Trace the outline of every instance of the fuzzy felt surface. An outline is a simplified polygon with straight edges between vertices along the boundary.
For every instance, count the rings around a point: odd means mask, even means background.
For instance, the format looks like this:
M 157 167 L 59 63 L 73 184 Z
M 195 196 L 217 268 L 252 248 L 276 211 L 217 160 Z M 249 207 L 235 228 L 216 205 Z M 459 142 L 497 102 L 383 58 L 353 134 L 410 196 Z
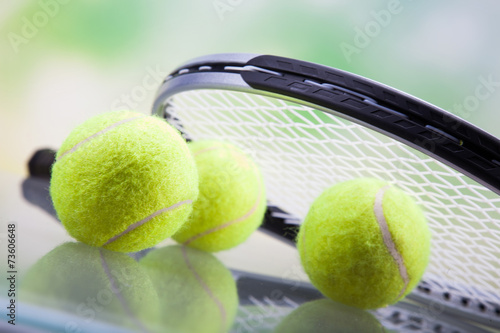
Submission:
M 326 299 L 321 299 L 302 304 L 285 318 L 276 328 L 272 333 L 307 333 L 311 332 L 320 333 L 374 333 L 385 332 L 384 328 L 373 315 L 365 311 Z
M 65 243 L 52 250 L 30 268 L 21 282 L 19 295 L 22 301 L 31 304 L 36 304 L 47 308 L 60 309 L 82 320 L 75 324 L 85 326 L 89 318 L 117 324 L 139 331 L 143 331 L 156 321 L 159 315 L 157 311 L 159 302 L 155 289 L 146 271 L 134 260 L 125 254 L 94 247 L 81 243 Z
M 238 306 L 238 298 L 236 284 L 230 271 L 218 260 L 212 254 L 180 245 L 175 245 L 153 250 L 140 260 L 140 264 L 145 268 L 154 284 L 160 300 L 161 323 L 162 331 L 167 332 L 189 333 L 194 332 L 215 333 L 228 332 L 233 323 Z
M 229 249 L 242 243 L 261 225 L 266 208 L 266 196 L 265 187 L 262 175 L 258 167 L 250 157 L 237 147 L 227 142 L 208 140 L 193 142 L 189 144 L 197 165 L 199 176 L 199 196 L 193 207 L 193 212 L 187 222 L 173 237 L 177 242 L 202 250 L 212 252 Z
M 300 229 L 297 239 L 302 264 L 312 283 L 326 296 L 335 301 L 364 309 L 373 309 L 397 302 L 410 292 L 421 279 L 429 260 L 431 235 L 424 214 L 411 197 L 395 187 L 376 179 L 356 179 L 335 185 L 322 193 L 313 203 Z M 381 220 L 385 220 L 388 239 L 384 241 L 384 234 Z M 397 262 L 398 255 L 402 260 L 404 267 L 400 267 Z M 379 203 L 378 208 L 382 214 L 377 216 L 377 207 Z M 377 196 L 380 200 L 377 205 Z
M 188 218 L 198 194 L 198 178 L 195 164 L 187 145 L 177 131 L 160 118 L 129 111 L 117 111 L 101 114 L 88 120 L 73 130 L 59 150 L 52 171 L 50 192 L 58 217 L 71 236 L 87 244 L 121 252 L 132 252 L 151 247 L 174 234 Z

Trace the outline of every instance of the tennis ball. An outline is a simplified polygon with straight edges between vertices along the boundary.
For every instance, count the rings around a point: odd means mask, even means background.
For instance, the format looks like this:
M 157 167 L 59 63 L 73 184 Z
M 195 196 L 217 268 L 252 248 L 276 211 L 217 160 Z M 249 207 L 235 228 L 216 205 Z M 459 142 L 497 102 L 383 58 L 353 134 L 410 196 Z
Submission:
M 420 280 L 428 263 L 430 252 L 430 232 L 424 215 L 413 199 L 402 191 L 381 180 L 371 179 L 356 179 L 333 186 L 320 195 L 313 203 L 300 229 L 297 239 L 302 264 L 313 285 L 325 295 L 335 301 L 364 309 L 373 309 L 397 302 L 410 292 Z
M 59 310 L 71 314 L 80 330 L 94 320 L 116 324 L 139 331 L 150 331 L 159 318 L 158 307 L 159 303 L 156 291 L 148 275 L 138 262 L 125 254 L 111 251 L 101 248 L 91 247 L 82 243 L 65 243 L 52 250 L 32 266 L 21 281 L 20 288 L 20 301 L 30 304 Z
M 101 246 L 107 249 L 122 252 L 138 251 L 155 245 L 175 233 L 187 219 L 192 210 L 192 202 L 196 200 L 198 193 L 198 180 L 196 166 L 187 145 L 177 131 L 160 118 L 129 111 L 116 111 L 102 114 L 92 118 L 75 128 L 64 142 L 57 154 L 51 177 L 50 192 L 58 217 L 70 235 L 80 241 L 92 246 Z
M 192 214 L 186 223 L 173 237 L 178 242 L 191 247 L 211 252 L 219 251 L 231 248 L 244 242 L 261 224 L 266 208 L 266 198 L 264 181 L 259 169 L 253 160 L 241 150 L 230 143 L 208 140 L 189 143 L 189 147 L 194 156 L 199 175 L 199 198 L 194 204 Z
M 293 311 L 275 328 L 274 333 L 307 333 L 311 332 L 320 333 L 372 333 L 385 332 L 385 330 L 375 317 L 371 314 L 363 310 L 352 307 L 326 299 L 321 299 L 302 304 L 298 308 Z
M 234 320 L 238 305 L 238 298 L 236 284 L 229 270 L 216 259 L 212 254 L 180 245 L 175 245 L 152 250 L 139 262 L 148 273 L 156 288 L 160 303 L 161 323 L 163 331 L 183 333 L 200 332 L 208 333 L 215 332 L 219 333 L 228 332 Z

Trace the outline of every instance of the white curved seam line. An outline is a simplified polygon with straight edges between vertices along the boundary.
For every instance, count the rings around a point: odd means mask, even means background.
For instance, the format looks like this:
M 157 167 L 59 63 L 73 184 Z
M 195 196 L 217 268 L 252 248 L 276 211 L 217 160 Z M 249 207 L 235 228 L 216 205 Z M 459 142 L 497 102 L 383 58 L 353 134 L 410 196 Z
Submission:
M 142 323 L 136 318 L 128 305 L 119 289 L 115 280 L 109 269 L 109 267 L 105 259 L 101 249 L 99 249 L 100 258 L 101 260 L 101 264 L 107 277 L 110 282 L 110 287 L 112 292 L 118 299 L 118 300 L 127 314 L 143 332 L 148 332 Z
M 401 255 L 397 249 L 390 232 L 388 226 L 384 213 L 383 208 L 383 199 L 387 189 L 391 186 L 387 185 L 378 191 L 375 197 L 374 209 L 374 213 L 382 235 L 384 243 L 387 249 L 397 265 L 400 275 L 404 283 L 404 286 L 398 295 L 397 299 L 401 298 L 405 292 L 408 286 L 409 282 L 409 278 L 405 264 L 403 259 Z
M 134 116 L 136 117 L 128 118 L 124 119 L 113 124 L 94 134 L 81 141 L 74 146 L 70 149 L 61 154 L 58 159 L 60 159 L 66 155 L 75 151 L 81 146 L 87 142 L 107 132 L 116 127 L 128 122 L 146 117 L 147 116 Z
M 234 220 L 230 221 L 226 223 L 205 231 L 193 236 L 184 242 L 184 245 L 188 245 L 192 242 L 202 237 L 212 233 L 228 227 L 239 222 L 241 222 L 245 220 L 255 212 L 258 207 L 259 204 L 262 196 L 263 191 L 261 186 L 259 189 L 259 194 L 256 201 L 249 211 L 242 216 L 241 216 Z
M 182 246 L 182 251 L 185 262 L 189 269 L 195 277 L 198 282 L 209 296 L 212 299 L 219 309 L 221 316 L 222 327 L 221 332 L 224 332 L 226 328 L 226 324 L 227 318 L 226 310 L 222 302 L 216 297 L 212 291 L 197 272 L 191 264 L 188 257 L 185 246 Z
M 194 201 L 192 200 L 186 200 L 177 203 L 169 207 L 164 208 L 157 211 L 142 220 L 128 226 L 126 230 L 114 236 L 107 241 L 103 246 L 105 246 L 109 244 L 128 233 L 139 227 L 143 225 L 155 217 L 163 213 L 174 209 L 182 205 L 186 204 L 190 204 Z

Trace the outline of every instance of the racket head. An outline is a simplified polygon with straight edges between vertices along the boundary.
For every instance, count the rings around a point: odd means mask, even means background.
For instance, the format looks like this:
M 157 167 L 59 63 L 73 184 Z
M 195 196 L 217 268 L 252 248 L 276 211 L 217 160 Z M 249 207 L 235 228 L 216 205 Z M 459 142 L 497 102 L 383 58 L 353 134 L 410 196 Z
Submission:
M 311 203 L 323 190 L 336 183 L 354 178 L 367 177 L 385 179 L 411 195 L 425 211 L 433 235 L 431 260 L 423 281 L 410 297 L 419 301 L 443 305 L 449 313 L 500 326 L 500 213 L 498 149 L 500 141 L 489 134 L 449 113 L 409 95 L 362 77 L 327 67 L 279 57 L 238 54 L 205 56 L 186 63 L 172 72 L 158 92 L 152 112 L 163 117 L 183 133 L 187 140 L 216 139 L 230 141 L 243 149 L 256 160 L 263 172 L 268 190 L 269 207 L 267 228 L 271 223 L 282 237 L 293 240 L 293 231 L 305 216 Z M 335 74 L 335 79 L 324 79 Z

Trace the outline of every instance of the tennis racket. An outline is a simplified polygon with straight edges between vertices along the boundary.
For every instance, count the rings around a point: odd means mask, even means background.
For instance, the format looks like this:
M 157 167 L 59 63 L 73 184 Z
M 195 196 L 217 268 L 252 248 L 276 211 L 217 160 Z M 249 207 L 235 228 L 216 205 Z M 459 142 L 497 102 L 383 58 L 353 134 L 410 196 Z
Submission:
M 179 130 L 187 140 L 218 139 L 230 141 L 243 149 L 255 159 L 262 169 L 268 190 L 268 211 L 263 228 L 287 242 L 293 243 L 297 229 L 314 199 L 327 188 L 338 182 L 361 177 L 371 177 L 386 180 L 413 196 L 425 211 L 433 235 L 431 260 L 423 280 L 408 299 L 422 303 L 435 316 L 455 316 L 500 329 L 500 141 L 492 135 L 437 107 L 390 87 L 341 70 L 307 62 L 275 56 L 244 54 L 219 54 L 206 56 L 189 61 L 176 69 L 164 81 L 153 104 L 153 113 L 164 118 Z

